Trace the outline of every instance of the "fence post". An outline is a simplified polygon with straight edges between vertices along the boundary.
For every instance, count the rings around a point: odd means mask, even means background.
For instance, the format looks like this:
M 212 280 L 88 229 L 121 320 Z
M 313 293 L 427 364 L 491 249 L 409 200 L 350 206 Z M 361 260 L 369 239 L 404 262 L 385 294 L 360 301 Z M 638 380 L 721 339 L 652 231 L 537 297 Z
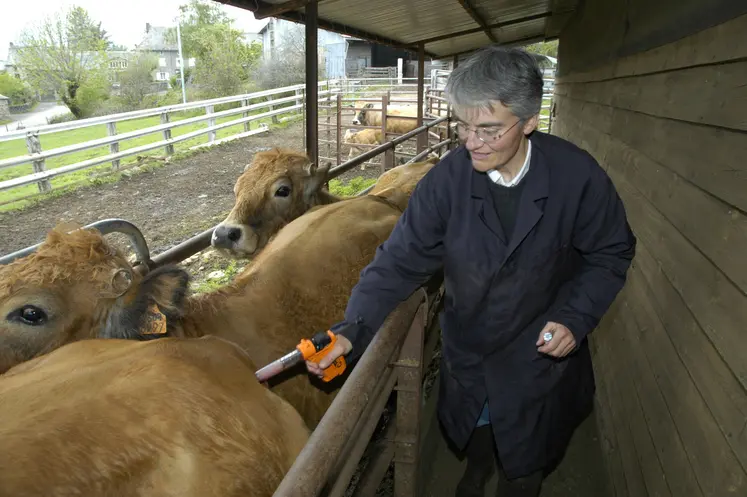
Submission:
M 208 141 L 210 142 L 215 141 L 216 137 L 216 131 L 213 130 L 208 133 Z M 213 114 L 214 112 L 214 108 L 213 104 L 205 107 L 206 111 L 206 114 Z M 207 126 L 210 127 L 215 126 L 216 122 L 215 123 L 215 118 L 209 118 Z
M 30 154 L 41 154 L 42 149 L 38 135 L 38 131 L 33 132 L 28 132 L 26 138 L 27 149 Z M 37 183 L 39 191 L 43 193 L 46 192 L 51 191 L 52 188 L 49 180 L 45 179 Z M 33 161 L 33 172 L 36 173 L 45 171 L 45 161 L 43 159 Z
M 381 116 L 381 125 L 382 143 L 385 143 L 387 140 L 387 114 L 389 101 L 389 97 L 387 93 L 387 95 L 382 95 Z M 390 151 L 386 151 L 380 162 L 380 174 L 384 174 L 387 169 L 387 164 L 389 161 Z
M 160 120 L 161 124 L 168 124 L 170 121 L 170 116 L 168 112 L 164 112 L 160 114 Z M 166 155 L 169 156 L 174 154 L 174 148 L 173 144 L 167 144 L 165 148 Z M 169 140 L 172 136 L 171 129 L 164 129 L 162 133 L 164 140 Z
M 336 160 L 338 167 L 341 163 L 341 148 L 342 134 L 341 129 L 342 101 L 342 94 L 337 92 L 336 105 L 336 115 L 337 113 L 336 122 Z
M 396 425 L 394 467 L 394 497 L 400 497 L 420 495 L 419 481 L 418 477 L 421 409 L 422 397 L 422 369 L 424 330 L 427 318 L 427 306 L 423 303 L 419 308 L 411 324 L 400 352 L 398 360 L 394 365 L 397 374 L 396 397 Z
M 331 154 L 331 116 L 332 100 L 332 96 L 329 92 L 327 95 L 326 109 L 326 140 L 327 150 L 326 157 L 330 158 Z M 330 83 L 327 83 L 328 88 Z
M 251 122 L 246 122 L 242 125 L 245 132 L 246 132 L 250 131 L 251 127 Z M 241 102 L 241 106 L 246 108 L 249 104 L 249 99 L 242 99 Z M 246 118 L 249 117 L 249 112 L 246 112 L 242 113 L 242 118 Z
M 270 117 L 273 124 L 277 124 L 279 123 L 277 115 L 274 115 Z M 275 109 L 274 105 L 269 105 L 269 110 L 271 111 L 275 110 Z M 267 98 L 267 101 L 272 101 L 273 99 L 272 95 L 265 98 Z
M 116 126 L 116 122 L 110 122 L 106 124 L 107 128 L 108 136 L 115 136 L 117 133 Z M 119 142 L 112 142 L 109 146 L 110 153 L 114 154 L 119 152 Z M 112 168 L 115 172 L 120 168 L 120 159 L 114 159 L 112 162 Z

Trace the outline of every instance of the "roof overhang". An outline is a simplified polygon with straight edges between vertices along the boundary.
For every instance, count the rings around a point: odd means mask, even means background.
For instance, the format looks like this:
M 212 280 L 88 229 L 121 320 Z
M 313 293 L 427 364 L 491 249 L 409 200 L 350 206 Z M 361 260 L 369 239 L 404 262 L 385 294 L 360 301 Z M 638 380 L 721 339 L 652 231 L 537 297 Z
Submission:
M 417 52 L 420 44 L 424 44 L 425 54 L 432 58 L 445 58 L 470 52 L 492 43 L 508 45 L 522 45 L 556 38 L 573 13 L 578 0 L 318 0 L 318 28 L 348 35 L 381 44 Z M 305 6 L 310 0 L 215 0 L 222 3 L 252 11 L 257 19 L 273 17 L 304 23 L 306 18 Z

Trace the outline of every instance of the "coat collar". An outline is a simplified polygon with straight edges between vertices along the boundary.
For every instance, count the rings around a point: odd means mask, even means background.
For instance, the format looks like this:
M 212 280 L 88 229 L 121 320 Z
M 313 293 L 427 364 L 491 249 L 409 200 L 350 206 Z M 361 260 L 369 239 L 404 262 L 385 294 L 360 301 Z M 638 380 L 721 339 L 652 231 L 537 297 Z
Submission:
M 507 240 L 490 198 L 489 186 L 487 174 L 476 171 L 470 167 L 471 181 L 471 196 L 476 205 L 481 219 L 491 231 L 499 238 L 503 245 L 509 245 L 505 256 L 506 260 L 516 249 L 543 216 L 544 203 L 539 201 L 547 198 L 549 193 L 549 170 L 539 142 L 540 138 L 535 131 L 529 138 L 532 142 L 532 152 L 529 171 L 523 180 L 525 184 L 521 195 L 517 218 L 513 234 L 510 241 Z M 469 161 L 469 154 L 465 149 L 465 155 Z

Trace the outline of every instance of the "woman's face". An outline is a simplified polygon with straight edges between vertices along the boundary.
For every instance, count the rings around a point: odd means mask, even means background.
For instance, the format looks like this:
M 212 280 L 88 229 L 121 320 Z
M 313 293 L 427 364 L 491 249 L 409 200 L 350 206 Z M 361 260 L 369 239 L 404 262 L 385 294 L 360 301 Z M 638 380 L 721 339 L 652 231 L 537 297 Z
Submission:
M 515 157 L 524 136 L 532 132 L 537 125 L 537 116 L 523 122 L 511 112 L 509 108 L 499 102 L 492 102 L 493 110 L 476 108 L 464 109 L 461 114 L 456 116 L 458 135 L 470 153 L 473 165 L 476 170 L 483 172 L 504 167 Z

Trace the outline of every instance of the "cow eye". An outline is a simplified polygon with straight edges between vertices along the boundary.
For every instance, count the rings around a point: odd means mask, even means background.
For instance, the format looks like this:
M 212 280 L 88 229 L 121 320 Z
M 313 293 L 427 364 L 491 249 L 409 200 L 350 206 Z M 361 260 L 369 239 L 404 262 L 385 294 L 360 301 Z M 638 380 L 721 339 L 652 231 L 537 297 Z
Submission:
M 276 190 L 275 195 L 277 197 L 285 197 L 289 196 L 291 192 L 291 188 L 287 186 L 281 186 Z
M 47 314 L 41 309 L 32 305 L 25 305 L 12 313 L 7 317 L 11 320 L 19 321 L 24 324 L 35 326 L 43 324 L 47 321 Z

